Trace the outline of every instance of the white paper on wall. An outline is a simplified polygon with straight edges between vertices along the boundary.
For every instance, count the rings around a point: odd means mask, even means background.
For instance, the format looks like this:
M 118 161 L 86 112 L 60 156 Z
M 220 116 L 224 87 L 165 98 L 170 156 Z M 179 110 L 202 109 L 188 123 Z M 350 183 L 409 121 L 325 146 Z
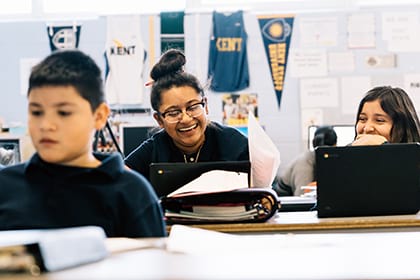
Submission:
M 419 23 L 418 12 L 384 12 L 382 15 L 382 36 L 384 40 L 388 42 L 388 50 L 395 52 L 418 52 L 420 45 Z
M 300 98 L 301 108 L 309 108 L 332 107 L 338 107 L 338 82 L 336 78 L 316 78 L 312 79 L 301 79 L 300 84 Z
M 302 17 L 299 22 L 300 42 L 300 47 L 329 47 L 337 45 L 338 37 L 338 25 L 336 16 L 328 16 L 323 17 Z
M 375 15 L 372 13 L 365 13 L 361 14 L 353 14 L 348 16 L 347 26 L 348 38 L 348 48 L 375 48 L 376 46 L 375 34 L 376 30 L 375 23 Z
M 354 53 L 352 52 L 332 52 L 328 54 L 328 69 L 330 73 L 345 72 L 349 73 L 354 72 L 355 68 L 355 64 Z
M 305 109 L 301 109 L 301 120 L 302 134 L 302 138 L 306 143 L 308 140 L 309 136 L 308 134 L 309 130 L 309 126 L 316 125 L 321 125 L 324 123 L 323 119 L 323 110 L 318 108 L 307 108 Z
M 32 68 L 34 66 L 41 61 L 41 58 L 23 58 L 21 59 L 20 60 L 20 93 L 22 96 L 26 96 L 27 94 L 28 89 L 29 85 L 29 79 Z
M 307 50 L 299 49 L 291 49 L 289 57 L 289 65 L 288 65 L 292 77 L 312 77 L 327 76 L 327 57 L 326 50 L 314 49 Z
M 366 93 L 371 87 L 371 82 L 370 77 L 366 76 L 349 76 L 341 78 L 341 109 L 343 114 L 356 114 L 358 106 L 361 100 Z
M 411 73 L 413 74 L 408 74 L 404 75 L 404 89 L 410 97 L 413 102 L 417 112 L 420 112 L 420 73 Z

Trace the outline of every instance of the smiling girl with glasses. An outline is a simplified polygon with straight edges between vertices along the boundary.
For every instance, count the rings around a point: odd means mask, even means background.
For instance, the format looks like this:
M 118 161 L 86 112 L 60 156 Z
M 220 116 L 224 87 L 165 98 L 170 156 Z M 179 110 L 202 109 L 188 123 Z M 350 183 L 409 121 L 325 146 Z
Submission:
M 152 69 L 150 74 L 152 81 L 146 84 L 152 85 L 150 101 L 154 112 L 153 116 L 161 130 L 149 138 L 126 157 L 125 162 L 127 166 L 149 178 L 149 164 L 159 162 L 179 162 L 192 163 L 204 161 L 234 161 L 249 160 L 248 140 L 244 135 L 234 128 L 222 125 L 216 122 L 208 120 L 208 105 L 204 90 L 195 76 L 185 71 L 184 66 L 186 62 L 185 55 L 179 50 L 171 49 L 164 53 L 158 62 Z

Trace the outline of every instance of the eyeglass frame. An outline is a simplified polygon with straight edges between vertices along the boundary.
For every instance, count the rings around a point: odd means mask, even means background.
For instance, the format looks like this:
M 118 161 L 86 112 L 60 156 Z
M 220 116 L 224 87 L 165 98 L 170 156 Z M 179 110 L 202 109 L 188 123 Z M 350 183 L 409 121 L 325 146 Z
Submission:
M 178 108 L 180 109 L 175 109 L 166 111 L 162 113 L 163 112 L 156 111 L 157 114 L 161 116 L 166 122 L 171 123 L 176 123 L 182 120 L 183 114 L 185 114 L 191 118 L 195 118 L 202 115 L 204 112 L 206 101 L 204 97 L 200 102 L 195 103 L 185 107 L 184 109 Z M 198 106 L 196 105 L 201 105 L 201 113 L 193 116 L 188 113 L 188 111 L 191 107 Z M 169 113 L 174 112 L 177 111 L 179 112 L 179 116 L 177 120 L 175 121 L 170 121 L 166 119 L 166 115 Z

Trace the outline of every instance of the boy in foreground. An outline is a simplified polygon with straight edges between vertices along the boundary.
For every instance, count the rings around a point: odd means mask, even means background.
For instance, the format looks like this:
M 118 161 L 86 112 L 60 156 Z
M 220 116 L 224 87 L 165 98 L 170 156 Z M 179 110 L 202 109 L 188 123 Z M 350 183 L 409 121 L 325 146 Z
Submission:
M 100 69 L 90 57 L 77 50 L 66 50 L 53 53 L 33 68 L 30 76 L 28 94 L 28 128 L 36 152 L 28 162 L 4 168 L 0 172 L 0 230 L 59 228 L 77 226 L 94 225 L 102 227 L 108 237 L 160 237 L 166 235 L 162 212 L 157 198 L 151 186 L 144 177 L 126 168 L 119 154 L 104 155 L 94 154 L 92 146 L 94 132 L 105 126 L 110 110 L 104 99 L 103 84 Z

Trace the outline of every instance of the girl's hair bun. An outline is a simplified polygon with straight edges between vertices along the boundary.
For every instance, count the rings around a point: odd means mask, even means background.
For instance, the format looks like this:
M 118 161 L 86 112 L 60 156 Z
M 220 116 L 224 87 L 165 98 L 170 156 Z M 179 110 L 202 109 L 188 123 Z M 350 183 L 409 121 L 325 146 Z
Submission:
M 155 66 L 152 69 L 150 75 L 153 80 L 156 81 L 162 77 L 168 75 L 179 72 L 183 72 L 184 67 L 186 60 L 184 53 L 182 51 L 175 49 L 171 49 L 166 51 Z

